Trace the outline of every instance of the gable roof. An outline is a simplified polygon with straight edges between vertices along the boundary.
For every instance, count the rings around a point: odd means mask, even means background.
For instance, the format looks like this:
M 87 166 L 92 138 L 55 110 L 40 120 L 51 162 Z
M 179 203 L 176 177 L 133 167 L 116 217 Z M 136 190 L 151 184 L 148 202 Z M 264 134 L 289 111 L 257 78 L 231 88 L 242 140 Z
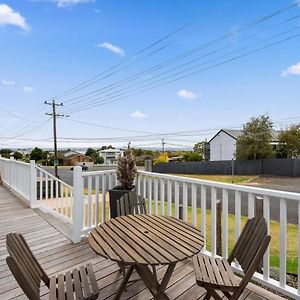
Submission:
M 223 132 L 231 137 L 236 140 L 241 133 L 242 132 L 241 130 L 225 129 L 220 129 L 209 141 L 209 143 L 217 136 L 222 132 Z
M 220 129 L 209 141 L 209 143 L 217 136 L 222 132 L 223 132 L 231 137 L 236 140 L 241 135 L 242 131 L 243 130 L 226 129 Z M 274 130 L 272 134 L 273 138 L 273 140 L 272 142 L 278 141 L 278 136 L 280 132 L 281 131 L 278 131 Z

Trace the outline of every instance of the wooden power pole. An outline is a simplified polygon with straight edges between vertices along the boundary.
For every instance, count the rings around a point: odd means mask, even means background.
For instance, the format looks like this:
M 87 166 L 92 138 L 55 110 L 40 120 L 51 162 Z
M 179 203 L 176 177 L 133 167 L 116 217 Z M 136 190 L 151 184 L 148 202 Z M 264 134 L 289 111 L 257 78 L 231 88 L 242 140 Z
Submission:
M 55 175 L 58 179 L 58 168 L 57 170 L 58 162 L 57 143 L 56 123 L 56 118 L 59 117 L 64 117 L 65 115 L 56 113 L 56 107 L 59 106 L 63 106 L 63 103 L 56 103 L 55 100 L 52 100 L 52 102 L 49 102 L 45 101 L 45 104 L 52 106 L 52 113 L 46 113 L 46 115 L 52 116 L 53 120 L 53 129 L 54 147 L 54 159 Z

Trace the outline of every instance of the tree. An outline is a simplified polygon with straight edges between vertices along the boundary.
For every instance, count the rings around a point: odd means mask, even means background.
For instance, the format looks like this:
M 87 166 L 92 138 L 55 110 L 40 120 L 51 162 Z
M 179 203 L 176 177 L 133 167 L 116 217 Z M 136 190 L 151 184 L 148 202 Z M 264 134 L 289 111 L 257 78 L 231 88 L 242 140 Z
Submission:
M 100 150 L 114 149 L 115 149 L 112 145 L 108 145 L 108 146 L 105 145 L 101 147 Z
M 18 152 L 20 151 L 15 151 L 13 155 L 14 159 L 19 160 L 21 160 L 23 157 L 22 153 Z
M 10 153 L 11 155 L 12 150 L 8 149 L 1 149 L 0 151 L 0 155 L 5 158 L 10 158 Z
M 184 160 L 185 161 L 189 162 L 196 161 L 202 161 L 203 159 L 203 158 L 199 153 L 191 151 L 186 152 L 183 156 Z
M 48 158 L 47 157 L 47 154 L 41 149 L 37 147 L 36 147 L 31 151 L 30 156 L 30 160 L 33 160 L 38 161 L 44 159 Z
M 281 132 L 278 137 L 279 147 L 279 148 L 276 153 L 276 157 L 279 158 L 292 158 L 299 157 L 300 155 L 300 124 L 296 125 L 293 125 L 289 128 L 288 129 Z
M 98 151 L 92 148 L 88 148 L 85 154 L 87 156 L 91 157 L 92 161 L 97 164 L 103 163 L 101 159 L 102 157 L 100 159 L 99 153 L 97 152 Z
M 243 127 L 242 134 L 238 137 L 236 145 L 236 158 L 241 160 L 254 159 L 252 160 L 265 158 L 272 157 L 274 153 L 271 144 L 273 137 L 273 124 L 268 115 L 263 115 L 256 118 L 252 117 Z

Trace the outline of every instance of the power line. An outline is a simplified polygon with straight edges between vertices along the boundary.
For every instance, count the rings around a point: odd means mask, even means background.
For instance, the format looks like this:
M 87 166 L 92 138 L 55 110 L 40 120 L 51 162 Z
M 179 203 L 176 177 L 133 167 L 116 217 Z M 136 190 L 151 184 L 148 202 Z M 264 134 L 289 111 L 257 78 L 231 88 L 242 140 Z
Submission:
M 242 58 L 263 50 L 285 42 L 295 38 L 299 37 L 299 34 L 295 34 L 297 35 L 290 36 L 286 38 L 266 45 L 247 52 L 240 55 L 235 56 L 231 58 L 198 70 L 192 72 L 187 74 L 183 73 L 189 70 L 187 70 L 176 73 L 155 81 L 149 86 L 145 84 L 134 89 L 133 88 L 133 93 L 126 95 L 126 92 L 123 92 L 116 95 L 102 99 L 102 101 L 95 101 L 89 104 L 81 106 L 76 107 L 70 110 L 70 113 L 74 113 L 110 103 L 122 100 L 127 98 L 159 87 L 197 74 L 214 68 L 228 63 Z M 236 50 L 231 53 L 224 54 L 227 56 L 241 50 Z M 291 30 L 299 30 L 299 27 L 296 27 Z M 217 58 L 209 62 L 212 62 L 221 58 Z M 170 79 L 164 82 L 162 83 L 160 81 Z M 142 90 L 137 92 L 134 90 L 138 90 L 140 89 Z M 278 35 L 271 37 L 272 38 L 277 37 Z M 173 79 L 168 78 L 177 77 Z M 189 69 L 195 69 L 194 68 Z
M 65 103 L 69 102 L 73 102 L 73 105 L 81 101 L 74 101 L 91 95 L 95 96 L 101 94 L 99 92 L 112 89 L 120 86 L 129 81 L 132 81 L 132 79 L 137 79 L 141 77 L 141 75 L 146 75 L 162 68 L 172 63 L 177 63 L 178 61 L 205 49 L 206 48 L 230 38 L 236 34 L 245 31 L 245 30 L 258 25 L 269 20 L 291 8 L 295 7 L 295 2 L 293 4 L 271 13 L 266 16 L 262 17 L 239 28 L 235 33 L 229 32 L 218 37 L 210 41 L 200 45 L 170 59 L 153 67 L 137 73 L 127 78 L 117 82 L 92 91 L 79 96 L 75 97 L 65 100 Z M 276 25 L 271 27 L 271 29 L 277 26 L 298 18 L 299 14 L 297 16 L 284 21 Z M 262 30 L 259 33 L 246 38 L 247 39 L 262 33 Z M 220 50 L 218 49 L 208 54 L 210 55 Z M 85 103 L 89 100 L 84 100 Z M 224 47 L 220 48 L 224 50 Z
M 208 14 L 205 13 L 190 21 L 183 25 L 149 45 L 139 51 L 135 54 L 131 56 L 119 63 L 98 74 L 90 79 L 78 85 L 77 85 L 70 89 L 66 90 L 66 91 L 51 98 L 47 100 L 54 98 L 60 98 L 67 95 L 78 91 L 99 81 L 107 78 L 114 75 L 124 69 L 131 65 L 136 63 L 141 60 L 154 54 L 164 49 L 178 41 L 178 40 L 169 43 L 160 48 L 155 50 L 149 54 L 139 59 L 138 57 L 143 53 L 152 48 L 171 37 L 182 31 L 201 18 Z M 222 14 L 219 18 L 221 18 L 233 10 L 240 7 L 241 3 L 238 4 L 238 5 Z M 133 60 L 133 62 L 109 74 L 105 75 L 108 72 L 112 71 L 121 66 Z M 218 18 L 216 18 L 211 21 L 203 25 L 200 29 L 202 29 L 206 26 L 218 20 Z M 196 30 L 184 35 L 180 40 L 185 38 L 189 35 Z M 245 0 L 242 2 L 249 1 Z

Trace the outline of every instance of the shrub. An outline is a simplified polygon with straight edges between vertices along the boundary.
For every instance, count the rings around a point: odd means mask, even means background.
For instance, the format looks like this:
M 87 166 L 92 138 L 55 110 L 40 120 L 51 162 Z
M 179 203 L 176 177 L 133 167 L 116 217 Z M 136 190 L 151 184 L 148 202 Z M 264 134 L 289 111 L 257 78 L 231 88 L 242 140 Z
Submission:
M 161 153 L 158 158 L 154 161 L 154 165 L 161 163 L 167 163 L 169 162 L 169 158 L 167 153 Z
M 120 157 L 118 159 L 117 174 L 117 178 L 123 188 L 128 190 L 133 188 L 133 185 L 135 177 L 137 173 L 137 171 L 135 161 L 131 149 L 128 149 L 128 150 L 125 155 L 126 156 Z

